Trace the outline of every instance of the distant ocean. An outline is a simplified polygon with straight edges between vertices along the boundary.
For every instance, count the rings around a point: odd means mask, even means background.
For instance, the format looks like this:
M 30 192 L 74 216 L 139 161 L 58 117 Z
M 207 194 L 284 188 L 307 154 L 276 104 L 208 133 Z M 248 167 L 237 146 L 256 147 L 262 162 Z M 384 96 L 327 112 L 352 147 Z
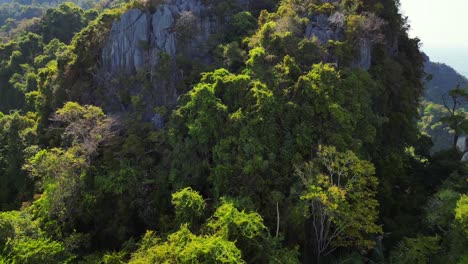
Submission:
M 423 45 L 422 50 L 430 57 L 431 61 L 435 62 L 444 63 L 452 67 L 458 72 L 468 78 L 468 42 L 467 45 L 463 47 L 431 47 Z

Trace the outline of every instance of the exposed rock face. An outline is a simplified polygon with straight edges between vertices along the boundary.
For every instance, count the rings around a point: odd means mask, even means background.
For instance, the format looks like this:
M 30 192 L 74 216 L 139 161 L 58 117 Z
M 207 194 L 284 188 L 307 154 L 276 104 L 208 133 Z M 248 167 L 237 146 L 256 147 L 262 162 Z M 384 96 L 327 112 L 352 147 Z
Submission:
M 344 39 L 343 28 L 338 25 L 333 25 L 331 18 L 334 18 L 341 15 L 337 14 L 331 17 L 329 17 L 323 14 L 319 14 L 310 18 L 310 21 L 306 29 L 306 37 L 310 39 L 315 37 L 319 40 L 320 44 L 325 44 L 328 40 L 332 40 L 341 41 Z M 338 17 L 337 19 L 343 19 L 343 24 L 344 22 L 344 14 L 342 18 Z M 345 24 L 340 25 L 342 26 Z
M 339 12 L 336 12 L 330 16 L 323 14 L 319 14 L 309 17 L 309 23 L 306 29 L 306 37 L 309 39 L 316 37 L 319 40 L 320 44 L 324 44 L 330 40 L 340 41 L 344 40 L 344 35 L 343 31 L 345 24 L 345 15 Z M 332 3 L 332 4 L 341 2 L 341 0 L 322 0 L 322 3 Z
M 468 142 L 466 137 L 464 136 L 462 136 L 458 138 L 457 142 L 457 146 L 458 150 L 460 150 L 462 152 L 466 151 L 467 149 L 468 151 L 468 144 L 467 144 Z
M 113 74 L 121 73 L 132 74 L 136 73 L 136 70 L 144 64 L 147 57 L 147 52 L 145 49 L 145 45 L 149 43 L 150 34 L 149 29 L 149 15 L 139 10 L 133 9 L 135 10 L 130 10 L 123 15 L 119 21 L 114 22 L 107 46 L 104 47 L 102 56 L 104 68 Z
M 207 44 L 211 35 L 219 31 L 222 26 L 210 15 L 209 8 L 199 0 L 168 0 L 163 4 L 159 5 L 153 14 L 138 9 L 128 10 L 119 20 L 114 22 L 107 43 L 103 48 L 102 59 L 101 76 L 108 76 L 106 92 L 108 100 L 107 104 L 111 111 L 126 111 L 126 107 L 119 98 L 124 91 L 129 96 L 140 96 L 147 108 L 146 112 L 151 113 L 154 106 L 174 106 L 178 96 L 176 87 L 183 77 L 176 62 L 176 57 L 182 55 L 191 60 L 197 60 L 204 63 L 211 63 L 210 49 Z M 147 114 L 146 119 L 155 123 L 156 127 L 161 127 L 163 117 L 153 114 Z M 129 88 L 124 88 L 122 82 L 133 80 Z M 146 80 L 139 80 L 140 76 L 145 76 Z M 121 78 L 117 83 L 110 80 Z M 244 0 L 239 0 L 241 5 Z
M 110 35 L 102 51 L 102 65 L 99 76 L 106 76 L 100 82 L 104 87 L 106 102 L 102 104 L 110 111 L 126 111 L 130 108 L 135 107 L 135 102 L 139 103 L 138 107 L 145 107 L 145 119 L 154 123 L 158 127 L 162 127 L 163 117 L 154 113 L 155 106 L 166 106 L 171 107 L 175 105 L 178 97 L 177 88 L 185 76 L 177 64 L 177 58 L 181 55 L 189 60 L 207 64 L 213 61 L 211 54 L 212 48 L 208 44 L 212 35 L 220 32 L 224 26 L 204 0 L 165 0 L 163 4 L 159 5 L 153 13 L 138 9 L 128 10 L 119 20 L 113 23 Z M 307 38 L 317 38 L 322 45 L 330 40 L 341 41 L 345 40 L 345 15 L 339 12 L 330 15 L 318 14 L 312 15 L 309 19 L 305 34 Z M 368 70 L 371 64 L 371 53 L 373 42 L 364 40 L 360 42 L 359 55 L 351 66 Z M 237 0 L 238 4 L 246 10 L 249 6 L 252 0 Z M 325 62 L 336 62 L 332 55 L 324 59 Z M 341 0 L 322 0 L 324 2 L 335 3 Z
M 327 16 L 323 14 L 316 15 L 311 17 L 306 29 L 306 36 L 308 39 L 317 38 L 320 44 L 326 44 L 329 40 L 338 41 L 343 41 L 345 38 L 344 32 L 345 24 L 345 15 L 339 12 L 337 12 L 330 16 Z M 359 44 L 358 54 L 355 59 L 351 63 L 352 67 L 368 70 L 371 65 L 372 56 L 371 56 L 373 44 L 370 39 L 362 39 Z M 329 57 L 327 62 L 334 62 L 334 58 Z
M 158 60 L 155 60 L 156 54 L 163 52 L 171 56 L 175 56 L 178 52 L 188 50 L 192 51 L 190 55 L 198 57 L 202 57 L 206 54 L 200 53 L 201 47 L 217 29 L 215 23 L 211 17 L 204 15 L 208 8 L 202 4 L 200 0 L 168 0 L 167 3 L 160 5 L 154 14 L 136 9 L 130 10 L 123 15 L 120 20 L 113 23 L 111 34 L 107 43 L 103 50 L 102 58 L 104 68 L 113 74 L 122 73 L 135 73 L 138 68 L 149 62 L 154 66 L 158 64 Z M 192 27 L 187 31 L 192 31 L 192 39 L 185 38 L 188 43 L 176 43 L 181 32 L 176 32 L 177 23 L 180 17 L 188 13 L 194 17 L 193 25 L 185 25 Z
M 384 38 L 380 31 L 385 22 L 379 18 L 375 14 L 367 13 L 363 14 L 364 19 L 360 24 L 355 34 L 359 34 L 357 43 L 358 47 L 355 59 L 351 62 L 350 66 L 354 68 L 358 68 L 366 70 L 370 70 L 372 59 L 372 51 L 374 44 L 384 42 L 383 38 Z M 310 39 L 313 38 L 317 38 L 320 44 L 326 44 L 329 40 L 338 41 L 343 41 L 345 38 L 346 19 L 344 14 L 340 12 L 336 12 L 330 16 L 323 14 L 314 15 L 309 18 L 309 23 L 306 29 L 306 37 Z M 335 58 L 330 55 L 326 62 L 334 62 Z M 323 0 L 323 2 L 328 2 L 330 3 L 339 2 L 339 0 Z
M 151 24 L 153 30 L 151 36 L 151 44 L 152 48 L 158 51 L 162 51 L 172 56 L 174 56 L 176 52 L 176 45 L 175 32 L 174 32 L 176 16 L 178 11 L 170 8 L 170 6 L 164 5 L 156 11 L 156 13 L 150 16 Z
M 101 76 L 107 76 L 108 80 L 106 90 L 110 111 L 126 111 L 126 107 L 119 98 L 123 91 L 127 92 L 127 96 L 140 96 L 146 105 L 148 114 L 156 106 L 174 106 L 178 96 L 176 87 L 183 78 L 183 74 L 177 65 L 176 58 L 181 55 L 188 59 L 207 64 L 212 62 L 211 49 L 207 44 L 212 34 L 219 32 L 224 27 L 202 0 L 166 0 L 164 4 L 159 4 L 154 13 L 137 9 L 129 10 L 117 21 L 113 23 L 110 36 L 102 52 L 102 59 Z M 114 78 L 134 81 L 129 90 L 124 91 L 125 87 L 117 87 L 122 85 L 123 81 L 111 82 Z M 241 7 L 247 8 L 251 0 L 237 0 Z M 147 120 L 157 120 L 159 127 L 161 123 L 161 118 L 151 115 L 146 117 Z M 146 75 L 147 80 L 134 80 Z
M 352 62 L 351 66 L 357 68 L 363 69 L 365 70 L 369 70 L 371 66 L 372 57 L 372 53 L 373 43 L 368 39 L 364 39 L 360 41 L 359 46 L 359 56 Z
M 157 113 L 152 117 L 151 122 L 154 126 L 154 127 L 158 129 L 162 129 L 164 126 L 164 118 L 160 115 L 162 114 Z
M 465 136 L 460 136 L 457 141 L 457 147 L 460 152 L 464 153 L 463 157 L 462 157 L 461 161 L 468 161 L 468 138 Z

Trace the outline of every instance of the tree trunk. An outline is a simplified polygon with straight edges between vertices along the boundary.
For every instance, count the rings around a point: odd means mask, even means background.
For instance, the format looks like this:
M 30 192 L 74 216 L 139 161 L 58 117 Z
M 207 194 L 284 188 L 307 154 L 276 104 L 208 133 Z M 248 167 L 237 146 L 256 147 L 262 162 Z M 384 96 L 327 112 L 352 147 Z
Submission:
M 456 150 L 457 148 L 457 144 L 459 137 L 460 136 L 455 133 L 454 138 L 453 146 Z M 463 151 L 465 150 L 460 150 Z

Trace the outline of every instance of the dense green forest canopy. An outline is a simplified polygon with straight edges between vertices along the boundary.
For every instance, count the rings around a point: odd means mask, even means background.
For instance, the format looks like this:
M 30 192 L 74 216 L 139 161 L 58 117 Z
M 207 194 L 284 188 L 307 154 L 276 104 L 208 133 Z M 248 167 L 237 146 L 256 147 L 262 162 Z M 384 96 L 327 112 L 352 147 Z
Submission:
M 468 132 L 464 103 L 468 96 L 463 87 L 443 88 L 448 104 L 441 101 L 423 101 L 425 74 L 419 40 L 409 38 L 407 20 L 399 13 L 397 0 L 264 0 L 142 1 L 102 2 L 13 1 L 0 4 L 0 20 L 3 42 L 0 46 L 0 263 L 398 263 L 468 263 L 468 170 L 461 158 L 466 153 L 452 144 Z M 133 13 L 153 19 L 144 25 L 158 34 L 156 40 L 136 42 L 135 50 L 145 52 L 143 65 L 135 71 L 112 73 L 105 71 L 103 55 L 118 24 Z M 149 52 L 158 40 L 173 33 L 178 52 Z M 184 11 L 173 17 L 175 27 L 166 28 L 169 20 L 160 19 L 171 5 L 184 10 L 202 4 L 202 12 Z M 175 104 L 152 103 L 154 91 L 169 91 L 172 86 L 178 99 Z M 435 150 L 429 134 L 442 129 L 448 145 Z M 214 28 L 206 37 L 196 35 L 205 17 Z M 136 35 L 127 34 L 124 43 L 131 46 Z M 139 52 L 131 55 L 132 64 L 139 60 Z M 166 90 L 153 86 L 156 79 Z M 110 57 L 122 46 L 114 45 Z M 193 48 L 200 39 L 204 40 L 201 47 Z

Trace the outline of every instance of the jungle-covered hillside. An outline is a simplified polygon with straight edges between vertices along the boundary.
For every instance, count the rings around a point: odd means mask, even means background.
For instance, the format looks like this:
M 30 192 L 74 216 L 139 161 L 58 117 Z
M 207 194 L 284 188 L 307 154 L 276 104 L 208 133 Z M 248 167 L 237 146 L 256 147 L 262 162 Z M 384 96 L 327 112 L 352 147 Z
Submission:
M 453 73 L 439 64 L 430 64 L 420 49 L 421 41 L 408 37 L 408 19 L 400 14 L 398 0 L 220 0 L 46 1 L 13 0 L 0 2 L 0 263 L 30 264 L 65 263 L 414 263 L 468 264 L 468 167 L 463 160 L 468 149 L 464 135 L 468 132 L 466 78 L 451 85 Z

